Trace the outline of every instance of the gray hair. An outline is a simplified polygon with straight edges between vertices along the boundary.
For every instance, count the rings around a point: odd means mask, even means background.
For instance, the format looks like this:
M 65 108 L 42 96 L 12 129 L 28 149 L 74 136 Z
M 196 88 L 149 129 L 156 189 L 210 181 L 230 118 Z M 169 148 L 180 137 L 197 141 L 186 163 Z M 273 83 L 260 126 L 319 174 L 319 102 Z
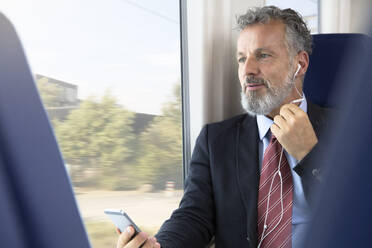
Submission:
M 259 8 L 259 7 L 249 9 L 245 14 L 237 17 L 237 23 L 241 32 L 243 30 L 248 26 L 259 23 L 264 24 L 268 23 L 271 20 L 281 20 L 286 26 L 286 40 L 288 51 L 292 56 L 303 50 L 307 52 L 310 55 L 312 51 L 312 38 L 309 30 L 306 24 L 299 13 L 289 8 L 287 9 L 280 9 L 274 6 L 267 6 Z

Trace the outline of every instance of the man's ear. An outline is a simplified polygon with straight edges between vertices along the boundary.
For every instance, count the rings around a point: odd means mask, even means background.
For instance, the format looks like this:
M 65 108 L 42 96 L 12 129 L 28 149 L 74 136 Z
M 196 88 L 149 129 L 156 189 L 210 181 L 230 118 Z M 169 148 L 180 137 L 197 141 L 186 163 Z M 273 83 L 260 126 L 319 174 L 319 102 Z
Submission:
M 309 56 L 307 52 L 303 50 L 297 54 L 298 62 L 299 65 L 300 63 L 301 68 L 298 73 L 299 76 L 304 76 L 308 68 L 309 64 Z

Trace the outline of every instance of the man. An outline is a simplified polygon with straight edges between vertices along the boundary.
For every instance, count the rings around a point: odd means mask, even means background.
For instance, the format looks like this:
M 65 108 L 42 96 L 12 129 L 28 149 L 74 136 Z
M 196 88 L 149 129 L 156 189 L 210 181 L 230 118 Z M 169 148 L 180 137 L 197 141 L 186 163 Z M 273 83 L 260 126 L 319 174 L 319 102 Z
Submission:
M 250 9 L 246 14 L 239 17 L 238 22 L 241 31 L 237 43 L 237 61 L 239 65 L 238 74 L 242 89 L 242 105 L 248 114 L 238 116 L 222 122 L 206 125 L 201 132 L 195 146 L 191 162 L 189 175 L 186 181 L 184 195 L 179 207 L 163 225 L 155 238 L 148 238 L 145 234 L 141 233 L 128 243 L 131 235 L 125 232 L 119 238 L 118 247 L 137 247 L 145 241 L 144 247 L 193 247 L 205 247 L 214 235 L 216 247 L 300 247 L 306 225 L 310 219 L 311 187 L 317 180 L 315 165 L 311 161 L 319 146 L 318 141 L 319 131 L 325 124 L 325 110 L 307 101 L 302 92 L 302 83 L 309 64 L 309 56 L 312 42 L 310 33 L 304 22 L 296 12 L 290 9 L 281 10 L 272 6 L 260 8 Z

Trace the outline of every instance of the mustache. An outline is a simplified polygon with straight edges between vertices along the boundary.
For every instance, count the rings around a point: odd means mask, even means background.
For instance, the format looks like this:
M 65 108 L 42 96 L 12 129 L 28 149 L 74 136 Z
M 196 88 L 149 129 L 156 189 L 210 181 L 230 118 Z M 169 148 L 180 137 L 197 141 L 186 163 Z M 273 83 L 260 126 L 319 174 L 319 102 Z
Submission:
M 244 85 L 247 86 L 249 84 L 262 84 L 268 87 L 269 85 L 268 81 L 263 79 L 264 78 L 248 77 L 245 80 Z

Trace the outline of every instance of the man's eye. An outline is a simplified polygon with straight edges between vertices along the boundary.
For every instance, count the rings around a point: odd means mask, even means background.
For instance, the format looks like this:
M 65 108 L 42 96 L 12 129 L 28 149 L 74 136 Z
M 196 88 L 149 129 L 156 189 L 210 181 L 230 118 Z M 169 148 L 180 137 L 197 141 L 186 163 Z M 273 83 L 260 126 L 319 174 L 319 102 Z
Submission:
M 240 63 L 244 63 L 246 59 L 245 57 L 240 57 L 242 58 L 238 58 L 238 62 Z
M 259 54 L 259 58 L 263 58 L 264 59 L 270 57 L 270 55 L 268 54 L 261 53 L 263 54 Z

